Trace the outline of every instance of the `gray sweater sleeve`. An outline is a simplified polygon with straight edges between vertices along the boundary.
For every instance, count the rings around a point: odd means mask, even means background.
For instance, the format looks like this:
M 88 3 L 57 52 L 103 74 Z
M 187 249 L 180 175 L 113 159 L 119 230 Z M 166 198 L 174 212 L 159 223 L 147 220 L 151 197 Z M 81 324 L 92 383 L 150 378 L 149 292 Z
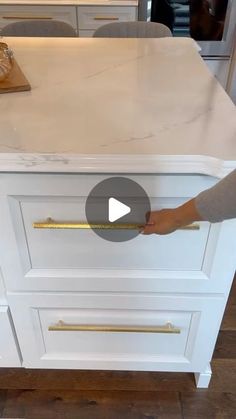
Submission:
M 202 192 L 196 197 L 195 202 L 196 207 L 203 220 L 208 221 L 212 223 L 222 221 L 226 219 L 236 218 L 236 170 L 232 172 L 220 181 L 213 187 L 209 189 Z

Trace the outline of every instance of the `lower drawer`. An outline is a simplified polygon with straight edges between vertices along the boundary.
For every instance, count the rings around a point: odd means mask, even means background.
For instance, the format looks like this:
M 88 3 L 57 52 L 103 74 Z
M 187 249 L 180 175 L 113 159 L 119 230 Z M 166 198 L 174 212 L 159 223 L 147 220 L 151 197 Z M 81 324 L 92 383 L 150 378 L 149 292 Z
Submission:
M 0 309 L 0 367 L 17 367 L 21 365 L 20 357 L 18 350 L 18 345 L 15 337 L 9 309 L 7 306 L 2 306 Z
M 75 295 L 12 294 L 10 300 L 13 316 L 23 356 L 23 366 L 33 368 L 117 369 L 128 370 L 190 371 L 198 371 L 203 369 L 211 358 L 223 311 L 224 301 L 219 297 L 191 297 L 136 295 L 111 295 L 107 294 Z

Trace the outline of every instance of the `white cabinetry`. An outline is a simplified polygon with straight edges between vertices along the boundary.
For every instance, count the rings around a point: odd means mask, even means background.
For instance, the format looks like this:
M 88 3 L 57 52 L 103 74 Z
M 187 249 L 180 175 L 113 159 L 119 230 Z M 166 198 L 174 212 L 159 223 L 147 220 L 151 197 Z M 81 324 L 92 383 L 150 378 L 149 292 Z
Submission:
M 79 36 L 91 36 L 97 28 L 107 23 L 116 22 L 129 21 L 133 21 L 137 20 L 137 7 L 129 6 L 93 6 L 78 6 L 78 20 Z
M 224 303 L 224 299 L 220 296 L 203 297 L 199 296 L 149 295 L 121 293 L 117 295 L 105 293 L 99 295 L 91 294 L 40 294 L 35 295 L 23 294 L 11 294 L 10 301 L 18 337 L 23 355 L 23 366 L 31 368 L 62 368 L 105 369 L 169 371 L 203 371 L 211 358 L 220 323 Z
M 3 238 L 1 242 L 2 268 L 6 283 L 9 302 L 22 354 L 24 366 L 32 368 L 79 368 L 168 371 L 191 371 L 197 373 L 198 383 L 202 382 L 202 374 L 210 378 L 208 369 L 227 299 L 235 268 L 235 247 L 236 221 L 230 221 L 212 226 L 208 223 L 200 223 L 196 230 L 182 230 L 165 237 L 157 236 L 147 237 L 142 235 L 128 242 L 112 243 L 99 238 L 90 230 L 71 230 L 35 229 L 33 223 L 46 221 L 48 217 L 65 222 L 72 221 L 85 221 L 84 206 L 86 197 L 95 184 L 109 175 L 93 175 L 1 174 L 1 192 L 0 219 Z M 133 175 L 129 177 L 139 183 L 148 193 L 153 207 L 158 208 L 175 206 L 216 183 L 214 178 L 201 175 Z
M 29 20 L 41 20 L 39 19 L 48 20 L 56 20 L 63 21 L 69 24 L 77 31 L 76 6 L 63 6 L 39 5 L 0 5 L 0 29 L 1 29 L 8 24 L 16 21 Z
M 20 354 L 19 354 L 17 341 L 15 337 L 14 327 L 11 318 L 9 308 L 6 306 L 0 306 L 0 367 L 17 367 L 21 365 Z
M 0 30 L 9 23 L 25 20 L 57 20 L 66 22 L 72 26 L 80 37 L 85 37 L 92 36 L 94 32 L 98 27 L 110 22 L 117 21 L 133 21 L 137 20 L 137 12 L 138 8 L 134 1 L 134 5 L 128 5 L 122 4 L 119 6 L 115 6 L 111 4 L 103 5 L 99 5 L 93 4 L 85 6 L 81 5 L 58 5 L 27 5 L 23 4 L 13 5 L 0 5 Z
M 9 248 L 7 253 L 2 247 L 3 273 L 9 290 L 14 291 L 73 291 L 112 291 L 185 292 L 223 292 L 234 272 L 234 250 L 233 235 L 229 233 L 235 226 L 235 221 L 212 225 L 206 222 L 199 223 L 196 230 L 181 230 L 167 236 L 139 236 L 133 240 L 121 243 L 112 243 L 101 239 L 90 230 L 70 230 L 34 229 L 33 222 L 46 221 L 49 216 L 56 221 L 86 221 L 85 212 L 85 203 L 86 197 L 95 185 L 109 176 L 97 175 L 13 175 L 1 174 L 2 197 L 0 209 L 3 222 L 2 226 L 3 244 Z M 207 176 L 173 175 L 134 175 L 129 177 L 140 184 L 147 192 L 153 208 L 173 207 L 215 184 L 215 179 Z

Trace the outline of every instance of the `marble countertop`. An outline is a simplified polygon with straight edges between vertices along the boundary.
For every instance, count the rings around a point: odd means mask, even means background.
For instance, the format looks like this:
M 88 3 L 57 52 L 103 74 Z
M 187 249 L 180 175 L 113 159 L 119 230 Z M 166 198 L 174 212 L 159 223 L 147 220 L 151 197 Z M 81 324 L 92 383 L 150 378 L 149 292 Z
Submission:
M 196 50 L 195 44 L 191 39 L 183 38 L 145 39 L 59 38 L 3 38 L 13 50 L 17 60 L 32 86 L 32 91 L 0 95 L 0 171 L 57 172 L 150 173 L 202 173 L 221 177 L 236 167 L 236 108 L 208 69 Z
M 1 0 L 0 2 L 0 6 L 3 5 L 8 6 L 21 5 L 51 5 L 58 6 L 69 5 L 80 6 L 84 5 L 99 6 L 138 6 L 138 0 Z

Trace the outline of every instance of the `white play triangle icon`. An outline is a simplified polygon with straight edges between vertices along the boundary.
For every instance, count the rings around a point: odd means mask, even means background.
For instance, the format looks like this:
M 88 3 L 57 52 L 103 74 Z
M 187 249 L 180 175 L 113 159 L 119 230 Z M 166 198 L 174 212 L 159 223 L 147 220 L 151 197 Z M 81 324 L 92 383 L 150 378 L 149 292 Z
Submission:
M 113 222 L 130 213 L 131 212 L 131 208 L 118 200 L 114 198 L 109 198 L 109 209 L 108 214 L 109 218 L 109 222 Z

